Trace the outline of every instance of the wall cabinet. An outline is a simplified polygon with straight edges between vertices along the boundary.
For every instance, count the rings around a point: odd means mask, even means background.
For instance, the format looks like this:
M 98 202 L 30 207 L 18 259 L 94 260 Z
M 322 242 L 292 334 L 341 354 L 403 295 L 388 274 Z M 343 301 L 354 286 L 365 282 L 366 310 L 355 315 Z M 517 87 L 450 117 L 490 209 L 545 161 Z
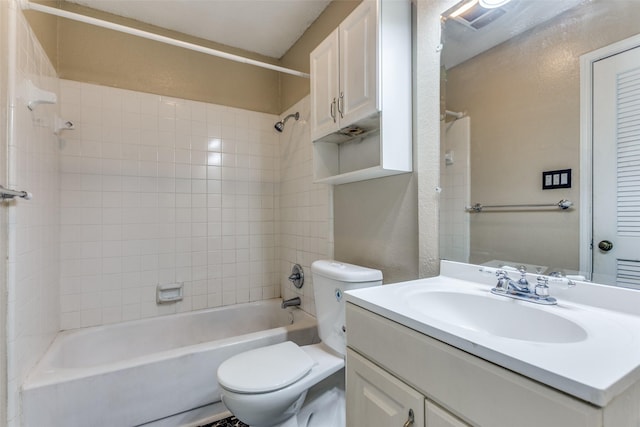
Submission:
M 311 91 L 311 136 L 314 143 L 314 181 L 338 184 L 412 171 L 411 5 L 408 0 L 364 0 L 310 55 Z
M 439 427 L 485 426 L 498 427 L 537 427 L 541 426 L 560 427 L 615 427 L 640 425 L 640 383 L 632 384 L 604 408 L 600 408 L 462 351 L 351 303 L 347 303 L 346 321 L 347 331 L 347 418 L 349 426 L 380 425 L 402 425 L 404 421 L 385 424 L 375 420 L 384 418 L 384 410 L 379 409 L 373 417 L 366 414 L 376 405 L 386 409 L 389 414 L 397 412 L 399 419 L 406 415 L 407 406 L 415 408 L 416 394 L 425 398 L 424 425 L 417 421 L 414 426 Z M 367 400 L 375 402 L 364 405 Z
M 376 42 L 377 30 L 377 14 L 378 3 L 373 1 L 365 1 L 357 8 L 310 54 L 312 82 L 311 108 L 312 114 L 312 140 L 318 140 L 325 136 L 338 131 L 343 127 L 371 116 L 372 122 L 376 122 L 379 110 L 376 84 L 378 79 Z

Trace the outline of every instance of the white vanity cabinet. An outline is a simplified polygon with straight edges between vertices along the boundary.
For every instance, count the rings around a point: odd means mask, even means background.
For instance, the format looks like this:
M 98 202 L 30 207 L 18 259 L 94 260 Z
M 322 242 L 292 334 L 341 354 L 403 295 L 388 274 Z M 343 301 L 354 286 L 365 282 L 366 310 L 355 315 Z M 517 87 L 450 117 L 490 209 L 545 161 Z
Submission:
M 424 427 L 424 396 L 420 393 L 381 369 L 352 350 L 348 350 L 346 377 L 348 394 L 347 395 L 347 425 L 351 427 L 368 427 L 403 426 L 413 418 L 413 426 Z
M 411 3 L 407 0 L 364 0 L 310 55 L 311 93 L 311 112 L 310 119 L 311 137 L 314 144 L 314 181 L 338 184 L 412 171 L 411 15 Z
M 375 418 L 384 418 L 385 409 L 381 409 L 371 416 L 367 414 L 373 404 L 363 407 L 362 401 L 369 399 L 379 403 L 384 408 L 392 408 L 406 418 L 406 405 L 415 405 L 413 398 L 398 397 L 394 406 L 365 389 L 364 385 L 377 384 L 379 389 L 392 395 L 388 390 L 405 388 L 425 398 L 424 422 L 417 419 L 413 425 L 419 427 L 459 427 L 463 426 L 520 427 L 624 427 L 634 425 L 632 421 L 638 415 L 639 407 L 633 395 L 637 396 L 638 385 L 630 387 L 629 394 L 613 401 L 607 408 L 599 408 L 469 354 L 351 303 L 347 303 L 347 417 L 349 426 L 403 425 L 404 421 L 392 424 L 376 423 Z M 386 384 L 381 383 L 380 378 L 386 379 Z
M 434 427 L 470 427 L 434 403 L 428 400 L 419 392 L 382 369 L 352 350 L 348 350 L 347 357 L 347 426 L 352 427 L 385 427 L 389 426 Z

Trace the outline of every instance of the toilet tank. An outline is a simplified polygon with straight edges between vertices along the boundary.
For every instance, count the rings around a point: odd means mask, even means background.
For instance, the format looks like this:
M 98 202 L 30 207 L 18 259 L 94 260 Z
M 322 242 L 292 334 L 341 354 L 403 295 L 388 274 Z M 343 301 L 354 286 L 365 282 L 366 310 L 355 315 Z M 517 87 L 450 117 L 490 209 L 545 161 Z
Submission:
M 313 282 L 317 321 L 319 334 L 321 341 L 342 355 L 346 355 L 345 312 L 345 304 L 344 291 L 373 286 L 382 285 L 382 271 L 331 260 L 319 260 L 314 262 L 311 267 Z

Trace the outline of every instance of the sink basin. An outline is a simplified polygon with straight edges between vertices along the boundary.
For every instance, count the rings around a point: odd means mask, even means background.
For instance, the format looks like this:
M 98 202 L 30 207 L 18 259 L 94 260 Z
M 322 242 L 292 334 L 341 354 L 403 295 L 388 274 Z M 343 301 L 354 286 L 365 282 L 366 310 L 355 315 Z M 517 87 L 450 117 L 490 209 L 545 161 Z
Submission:
M 410 293 L 406 295 L 406 304 L 413 310 L 418 311 L 427 316 L 460 328 L 510 339 L 546 343 L 573 343 L 587 339 L 588 334 L 581 326 L 571 320 L 526 302 L 522 303 L 511 299 L 479 294 L 444 291 L 430 291 L 425 290 Z

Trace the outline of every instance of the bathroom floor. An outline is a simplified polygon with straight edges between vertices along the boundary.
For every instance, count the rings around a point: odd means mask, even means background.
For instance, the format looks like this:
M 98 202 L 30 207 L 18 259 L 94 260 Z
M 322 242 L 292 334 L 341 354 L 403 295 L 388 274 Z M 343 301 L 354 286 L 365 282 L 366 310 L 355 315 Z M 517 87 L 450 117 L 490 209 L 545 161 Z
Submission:
M 200 426 L 201 427 L 250 427 L 247 425 L 240 421 L 236 418 L 236 417 L 232 416 L 231 417 L 224 419 L 208 424 Z

